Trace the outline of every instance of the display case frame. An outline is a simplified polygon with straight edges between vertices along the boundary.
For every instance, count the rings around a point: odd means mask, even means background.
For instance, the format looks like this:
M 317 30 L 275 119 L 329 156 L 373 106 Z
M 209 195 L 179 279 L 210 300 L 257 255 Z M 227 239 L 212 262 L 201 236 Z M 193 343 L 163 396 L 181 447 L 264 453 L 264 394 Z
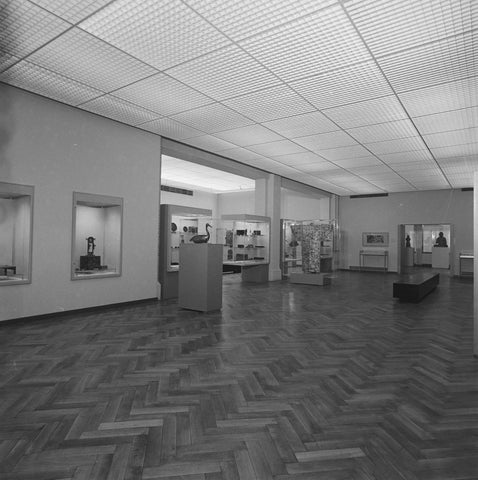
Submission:
M 73 192 L 72 235 L 71 260 L 71 280 L 79 280 L 118 277 L 122 275 L 123 202 L 123 198 L 114 196 L 79 192 Z
M 268 265 L 270 262 L 270 218 L 265 216 L 252 215 L 248 214 L 230 214 L 221 216 L 220 223 L 217 229 L 217 243 L 223 244 L 223 265 L 243 267 L 248 267 L 258 265 Z
M 200 208 L 170 204 L 160 204 L 160 211 L 159 259 L 158 272 L 158 280 L 161 285 L 160 299 L 165 299 L 176 298 L 178 294 L 179 248 L 182 243 L 188 244 L 193 236 L 206 234 L 205 226 L 208 222 L 211 226 L 209 243 L 214 243 L 215 235 L 215 227 L 216 223 L 213 218 L 211 209 Z
M 0 182 L 0 286 L 28 284 L 32 283 L 33 222 L 34 186 Z
M 281 269 L 283 278 L 288 278 L 291 274 L 298 275 L 331 274 L 335 269 L 335 253 L 338 247 L 337 242 L 337 221 L 327 219 L 302 220 L 281 219 Z

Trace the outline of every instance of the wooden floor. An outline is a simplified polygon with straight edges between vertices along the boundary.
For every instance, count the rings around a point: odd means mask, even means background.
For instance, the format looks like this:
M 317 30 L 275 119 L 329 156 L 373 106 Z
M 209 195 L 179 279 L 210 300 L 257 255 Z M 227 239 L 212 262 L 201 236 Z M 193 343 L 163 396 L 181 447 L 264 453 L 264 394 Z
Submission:
M 478 479 L 478 360 L 472 356 L 472 281 L 442 276 L 439 287 L 418 304 L 401 303 L 392 297 L 392 284 L 397 275 L 381 273 L 337 272 L 331 286 L 322 287 L 275 282 L 261 285 L 243 284 L 234 276 L 225 276 L 223 311 L 207 314 L 177 309 L 176 302 L 153 303 L 66 316 L 61 318 L 0 326 L 0 478 L 47 480 L 140 479 L 227 480 L 452 479 Z

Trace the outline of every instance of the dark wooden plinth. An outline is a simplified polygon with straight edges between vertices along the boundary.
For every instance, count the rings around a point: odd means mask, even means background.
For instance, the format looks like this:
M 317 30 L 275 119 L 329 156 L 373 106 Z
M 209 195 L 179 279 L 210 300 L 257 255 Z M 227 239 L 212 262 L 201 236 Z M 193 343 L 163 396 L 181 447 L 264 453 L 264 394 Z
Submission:
M 417 274 L 403 275 L 398 281 L 393 283 L 393 297 L 398 298 L 402 301 L 415 302 L 419 302 L 424 297 L 436 288 L 439 283 L 439 273 L 415 273 Z

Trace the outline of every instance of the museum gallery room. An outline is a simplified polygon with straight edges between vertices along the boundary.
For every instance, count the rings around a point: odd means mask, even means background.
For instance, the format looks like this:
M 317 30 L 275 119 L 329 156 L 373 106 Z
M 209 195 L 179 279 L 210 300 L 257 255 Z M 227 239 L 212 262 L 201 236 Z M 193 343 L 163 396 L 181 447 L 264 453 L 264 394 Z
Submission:
M 478 1 L 469 0 L 0 0 L 0 479 L 5 480 L 474 480 L 478 479 L 478 310 L 474 252 L 478 230 Z

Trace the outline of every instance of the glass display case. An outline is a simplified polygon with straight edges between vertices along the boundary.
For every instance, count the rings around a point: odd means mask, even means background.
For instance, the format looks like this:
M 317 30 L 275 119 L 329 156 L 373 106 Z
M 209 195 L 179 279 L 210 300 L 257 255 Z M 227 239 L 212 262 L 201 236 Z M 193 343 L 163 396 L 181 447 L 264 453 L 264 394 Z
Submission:
M 160 298 L 165 299 L 176 298 L 178 294 L 179 253 L 181 244 L 189 244 L 197 242 L 202 243 L 214 243 L 216 223 L 212 218 L 212 210 L 192 207 L 169 204 L 162 204 L 160 207 L 160 231 L 158 280 L 161 285 L 161 291 Z
M 196 209 L 189 211 L 189 207 L 180 207 L 180 211 L 174 208 L 170 209 L 169 236 L 169 247 L 167 250 L 168 255 L 167 268 L 168 271 L 177 271 L 179 268 L 179 248 L 181 244 L 188 243 L 194 243 L 195 239 L 197 243 L 207 243 L 214 237 L 212 216 L 212 211 L 205 209 Z
M 72 280 L 117 276 L 121 276 L 122 254 L 122 232 L 123 198 L 86 193 L 74 192 L 73 197 L 72 257 L 72 269 L 71 276 Z
M 335 220 L 289 220 L 283 219 L 281 222 L 282 231 L 281 244 L 281 268 L 283 277 L 288 277 L 292 273 L 314 274 L 321 273 L 331 273 L 334 269 L 334 252 L 336 248 L 336 236 L 337 230 Z
M 0 182 L 0 286 L 31 283 L 33 215 L 33 200 L 34 186 L 29 186 Z
M 217 229 L 217 243 L 223 244 L 223 264 L 228 265 L 247 266 L 254 265 L 269 264 L 270 236 L 270 218 L 261 216 L 243 214 L 241 215 L 225 215 L 221 216 L 220 224 Z

